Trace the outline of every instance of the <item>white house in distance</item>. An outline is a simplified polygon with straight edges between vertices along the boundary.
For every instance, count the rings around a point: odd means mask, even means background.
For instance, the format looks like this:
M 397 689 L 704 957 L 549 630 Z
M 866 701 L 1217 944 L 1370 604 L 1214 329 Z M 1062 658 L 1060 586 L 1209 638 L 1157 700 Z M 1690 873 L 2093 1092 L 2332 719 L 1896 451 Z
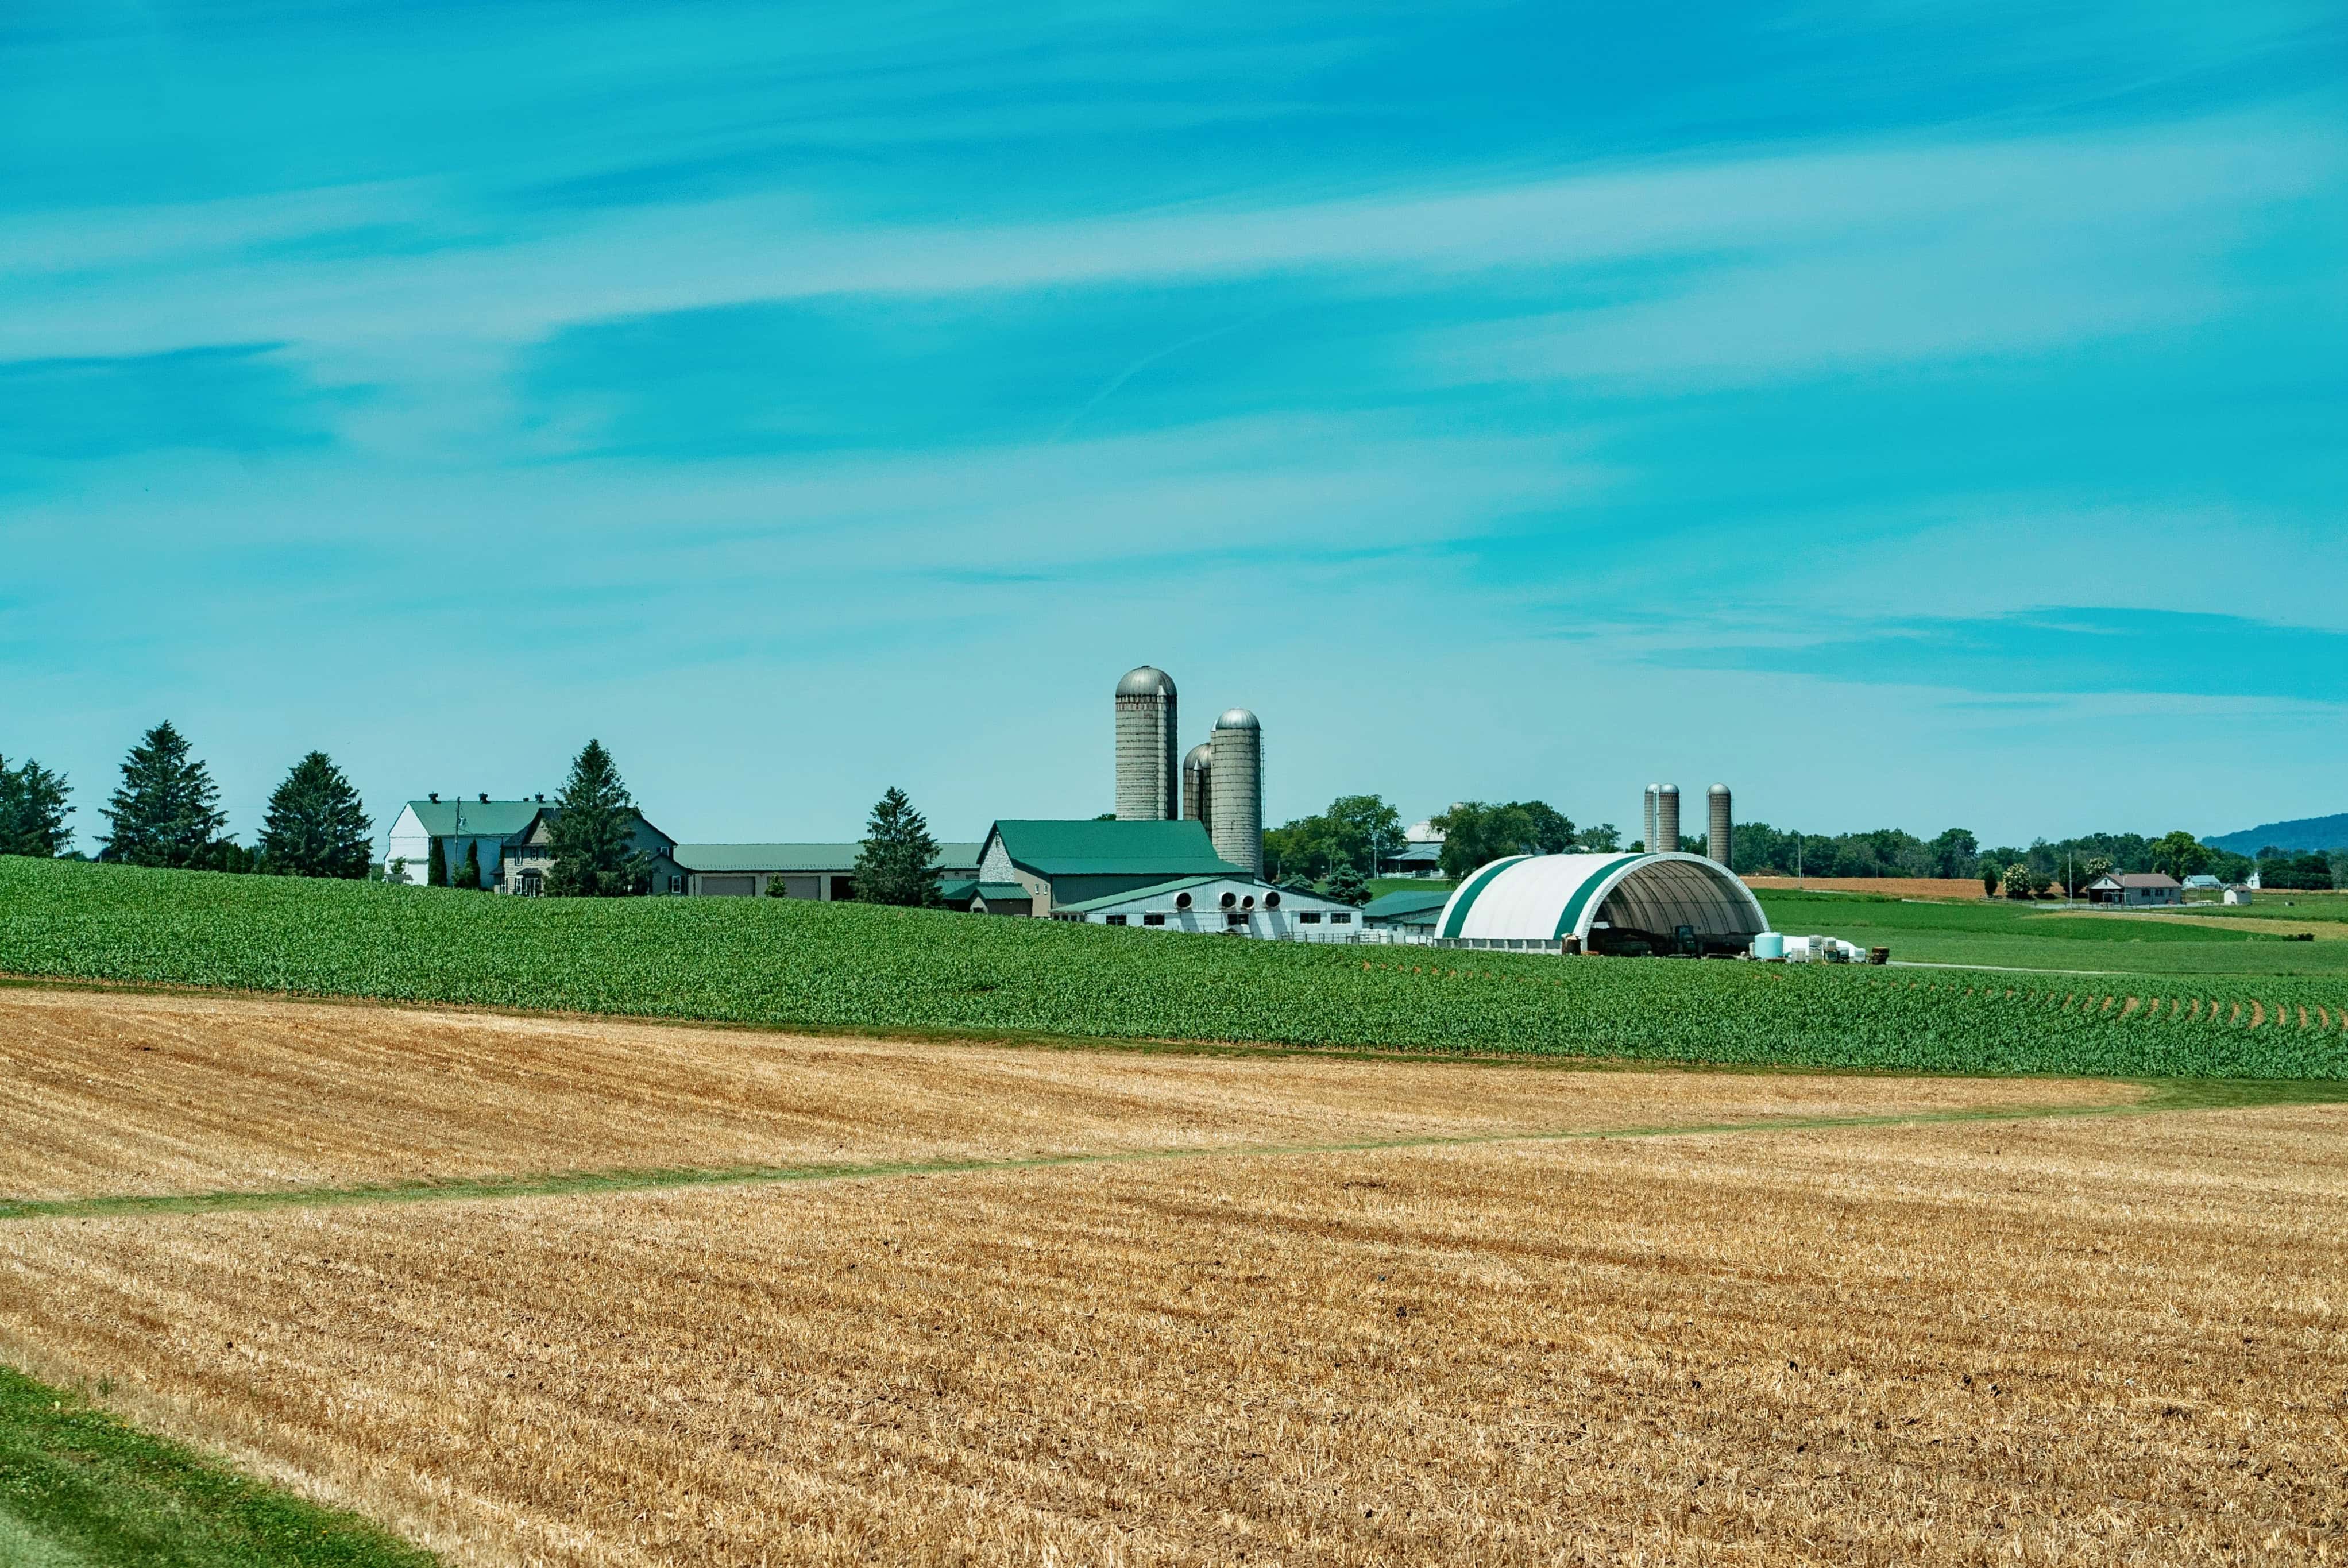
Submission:
M 386 868 L 402 863 L 399 879 L 418 886 L 427 883 L 432 849 L 437 840 L 452 879 L 468 862 L 479 865 L 484 888 L 499 892 L 529 895 L 541 892 L 553 858 L 549 841 L 551 821 L 561 810 L 541 797 L 501 801 L 486 796 L 444 800 L 435 793 L 424 799 L 407 801 L 389 830 Z M 652 869 L 651 892 L 684 893 L 685 874 L 673 858 L 675 842 L 639 814 L 631 846 L 645 856 Z
M 2085 889 L 2090 903 L 2124 907 L 2147 907 L 2182 904 L 2184 888 L 2175 878 L 2157 873 L 2109 873 L 2089 883 Z

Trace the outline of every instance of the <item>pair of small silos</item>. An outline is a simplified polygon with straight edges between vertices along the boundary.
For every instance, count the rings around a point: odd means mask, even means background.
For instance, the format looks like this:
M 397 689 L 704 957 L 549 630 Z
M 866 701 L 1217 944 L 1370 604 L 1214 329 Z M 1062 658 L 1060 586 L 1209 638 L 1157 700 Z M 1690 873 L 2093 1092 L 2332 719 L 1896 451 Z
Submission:
M 1262 872 L 1262 731 L 1257 717 L 1242 707 L 1227 709 L 1217 718 L 1210 739 L 1183 755 L 1179 748 L 1176 686 L 1165 671 L 1145 665 L 1128 673 L 1117 684 L 1115 695 L 1116 817 L 1121 820 L 1196 820 L 1206 827 L 1218 857 L 1260 876 Z
M 1644 796 L 1644 844 L 1651 852 L 1680 852 L 1680 789 L 1673 784 L 1650 784 Z M 1715 784 L 1708 791 L 1709 820 L 1707 847 L 1708 857 L 1733 870 L 1733 816 L 1731 792 L 1726 784 Z

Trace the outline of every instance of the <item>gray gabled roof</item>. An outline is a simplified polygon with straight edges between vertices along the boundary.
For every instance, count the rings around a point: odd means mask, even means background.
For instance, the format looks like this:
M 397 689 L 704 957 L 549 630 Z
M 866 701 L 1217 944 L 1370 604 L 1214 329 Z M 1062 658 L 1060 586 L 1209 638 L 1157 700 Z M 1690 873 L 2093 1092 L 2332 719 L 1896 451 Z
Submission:
M 748 872 L 850 873 L 861 850 L 861 841 L 839 842 L 678 844 L 672 856 L 685 870 L 707 872 Z M 981 846 L 973 842 L 942 842 L 930 866 L 937 870 L 974 870 L 979 863 Z

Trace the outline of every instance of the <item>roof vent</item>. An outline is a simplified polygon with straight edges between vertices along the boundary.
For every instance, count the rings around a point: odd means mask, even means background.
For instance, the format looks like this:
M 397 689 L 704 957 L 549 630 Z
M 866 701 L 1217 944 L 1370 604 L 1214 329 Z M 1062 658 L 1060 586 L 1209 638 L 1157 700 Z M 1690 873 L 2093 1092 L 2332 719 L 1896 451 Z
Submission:
M 541 792 L 535 796 L 536 802 L 542 804 L 545 800 L 545 795 Z
M 482 792 L 479 794 L 478 799 L 480 803 L 488 803 L 489 798 L 486 792 Z
M 431 792 L 428 797 L 429 801 L 437 804 L 439 800 L 439 796 L 438 792 Z

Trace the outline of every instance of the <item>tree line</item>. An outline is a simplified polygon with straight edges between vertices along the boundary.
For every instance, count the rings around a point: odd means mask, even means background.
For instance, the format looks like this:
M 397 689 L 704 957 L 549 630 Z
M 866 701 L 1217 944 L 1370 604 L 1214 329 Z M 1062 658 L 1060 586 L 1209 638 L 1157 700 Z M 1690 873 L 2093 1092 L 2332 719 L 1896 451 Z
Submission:
M 324 752 L 313 751 L 295 763 L 271 796 L 257 844 L 249 849 L 225 835 L 227 819 L 209 769 L 169 720 L 149 728 L 128 751 L 118 786 L 102 810 L 108 830 L 100 839 L 98 860 L 142 866 L 356 879 L 368 875 L 374 864 L 369 820 L 356 790 Z M 0 853 L 77 858 L 70 850 L 71 786 L 66 778 L 31 759 L 12 768 L 0 758 Z

